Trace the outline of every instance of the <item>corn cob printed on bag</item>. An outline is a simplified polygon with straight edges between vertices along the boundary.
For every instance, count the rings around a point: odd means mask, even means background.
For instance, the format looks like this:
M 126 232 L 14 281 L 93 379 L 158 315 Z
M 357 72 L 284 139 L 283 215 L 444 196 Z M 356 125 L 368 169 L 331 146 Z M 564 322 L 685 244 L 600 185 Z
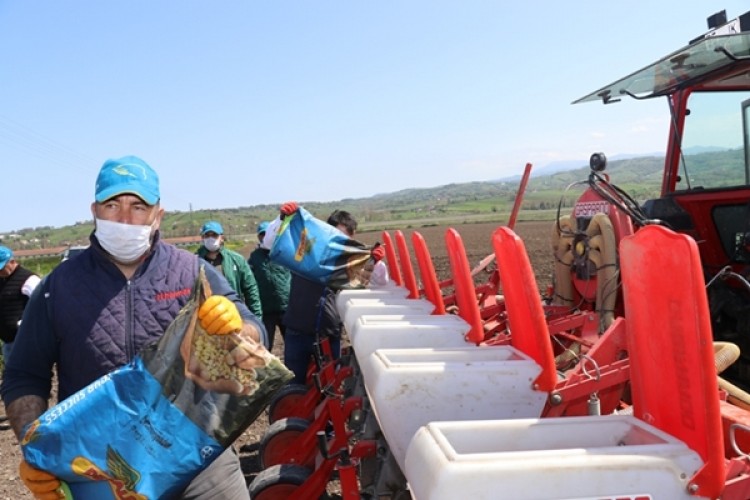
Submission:
M 35 467 L 48 471 L 67 483 L 75 500 L 136 499 L 163 499 L 178 493 L 236 439 L 262 412 L 275 392 L 294 376 L 280 361 L 260 344 L 236 333 L 225 335 L 207 335 L 198 322 L 198 309 L 211 292 L 202 266 L 191 297 L 158 342 L 146 346 L 130 364 L 117 369 L 51 408 L 28 426 L 21 443 L 25 460 Z
M 364 267 L 370 257 L 371 248 L 351 238 L 338 229 L 323 221 L 316 218 L 300 206 L 293 214 L 287 216 L 280 222 L 277 232 L 272 236 L 270 259 L 287 268 L 292 272 L 310 280 L 327 286 L 334 290 L 363 288 L 367 285 L 359 280 L 359 273 Z M 269 231 L 278 224 L 278 219 L 269 226 Z M 269 238 L 268 231 L 265 238 Z

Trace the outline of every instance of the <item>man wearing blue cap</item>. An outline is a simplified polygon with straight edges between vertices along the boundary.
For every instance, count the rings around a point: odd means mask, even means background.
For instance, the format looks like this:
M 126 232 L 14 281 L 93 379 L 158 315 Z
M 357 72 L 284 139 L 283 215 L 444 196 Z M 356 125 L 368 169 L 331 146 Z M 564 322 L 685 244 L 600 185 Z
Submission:
M 249 256 L 248 262 L 257 281 L 261 299 L 263 319 L 269 341 L 269 349 L 273 349 L 276 328 L 278 328 L 282 337 L 285 337 L 286 328 L 282 320 L 288 306 L 290 290 L 291 274 L 288 269 L 271 261 L 269 249 L 262 246 L 269 223 L 264 221 L 258 225 L 257 234 L 259 245 Z
M 15 259 L 12 250 L 5 246 L 0 246 L 0 339 L 3 343 L 2 354 L 5 361 L 9 359 L 15 337 L 22 318 L 23 312 L 31 294 L 40 281 L 40 277 L 19 264 Z
M 261 300 L 256 280 L 248 264 L 242 255 L 225 247 L 224 232 L 222 225 L 216 221 L 207 221 L 201 229 L 202 244 L 197 251 L 198 255 L 210 264 L 227 279 L 230 285 L 242 299 L 249 309 L 258 317 L 262 316 Z
M 160 338 L 188 300 L 199 271 L 200 260 L 193 254 L 161 241 L 159 230 L 164 211 L 160 206 L 159 180 L 155 171 L 140 158 L 129 156 L 105 162 L 98 175 L 95 188 L 95 201 L 90 205 L 96 226 L 90 237 L 91 246 L 74 258 L 61 263 L 46 277 L 30 300 L 0 387 L 11 426 L 20 441 L 24 427 L 45 412 L 50 395 L 51 376 L 55 367 L 58 375 L 58 400 L 63 400 L 116 368 L 129 363 L 142 347 Z M 205 301 L 199 311 L 200 323 L 209 334 L 220 334 L 232 330 L 257 342 L 266 342 L 264 326 L 247 308 L 223 277 L 210 266 L 205 266 L 209 284 L 218 301 Z M 249 498 L 238 456 L 231 447 L 188 484 L 181 499 Z M 36 497 L 54 498 L 61 485 L 57 477 L 32 467 L 22 459 L 19 475 Z M 214 314 L 219 308 L 223 313 L 218 320 Z

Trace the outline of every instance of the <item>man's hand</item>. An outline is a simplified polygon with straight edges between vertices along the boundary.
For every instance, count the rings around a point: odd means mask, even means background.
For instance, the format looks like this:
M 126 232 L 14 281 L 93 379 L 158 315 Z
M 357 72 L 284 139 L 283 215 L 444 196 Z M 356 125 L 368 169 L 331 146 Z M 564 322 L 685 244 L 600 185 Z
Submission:
M 19 474 L 25 485 L 33 494 L 36 499 L 43 500 L 61 500 L 71 498 L 70 492 L 66 485 L 53 475 L 47 472 L 31 466 L 26 461 L 22 459 L 19 466 Z
M 198 316 L 202 326 L 210 335 L 225 335 L 234 332 L 240 331 L 242 327 L 242 320 L 235 304 L 223 295 L 212 295 L 202 304 L 198 312 Z
M 291 201 L 283 204 L 280 209 L 280 214 L 281 212 L 282 217 L 291 215 L 298 210 L 299 207 L 297 203 L 293 201 Z
M 236 395 L 245 395 L 251 393 L 258 385 L 255 375 L 254 369 L 266 366 L 268 353 L 266 349 L 249 335 L 242 332 L 219 336 L 208 336 L 201 334 L 196 340 L 195 348 L 191 350 L 191 354 L 186 368 L 186 377 L 205 390 Z
M 374 247 L 371 251 L 371 258 L 372 258 L 374 262 L 378 262 L 384 258 L 385 258 L 385 250 L 383 246 L 378 244 L 378 245 Z

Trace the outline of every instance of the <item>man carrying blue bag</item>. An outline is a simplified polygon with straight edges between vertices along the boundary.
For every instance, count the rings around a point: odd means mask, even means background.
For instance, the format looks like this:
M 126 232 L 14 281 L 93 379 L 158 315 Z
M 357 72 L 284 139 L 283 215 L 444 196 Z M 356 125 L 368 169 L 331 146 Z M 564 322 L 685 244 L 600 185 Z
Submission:
M 130 156 L 104 162 L 96 181 L 95 201 L 90 205 L 96 228 L 90 236 L 91 246 L 81 254 L 61 264 L 41 282 L 29 302 L 0 389 L 12 428 L 20 441 L 27 427 L 46 411 L 50 395 L 53 368 L 58 376 L 58 400 L 62 401 L 122 366 L 134 361 L 141 348 L 158 341 L 189 300 L 199 274 L 199 258 L 160 240 L 159 229 L 164 212 L 160 205 L 159 179 L 155 171 L 140 158 Z M 252 315 L 223 277 L 209 266 L 205 266 L 205 274 L 213 295 L 202 303 L 197 314 L 201 328 L 207 333 L 221 335 L 235 332 L 262 344 L 266 334 L 261 322 Z M 238 457 L 231 446 L 172 498 L 195 499 L 222 498 L 240 499 L 249 497 Z M 21 461 L 20 477 L 37 498 L 63 498 L 59 478 Z M 86 432 L 84 427 L 72 432 Z
M 363 288 L 367 286 L 373 263 L 384 258 L 384 250 L 382 246 L 369 247 L 353 239 L 357 228 L 357 221 L 348 211 L 335 210 L 324 223 L 293 201 L 281 205 L 279 218 L 268 229 L 263 243 L 271 248 L 270 256 L 271 260 L 288 268 L 292 273 L 289 303 L 283 320 L 286 327 L 284 351 L 284 363 L 295 375 L 293 383 L 306 385 L 308 368 L 316 358 L 321 341 L 328 340 L 334 360 L 340 358 L 343 323 L 335 303 L 336 294 L 340 289 Z
M 383 259 L 384 252 L 380 245 L 370 246 L 353 239 L 357 226 L 357 221 L 349 212 L 342 210 L 335 210 L 326 221 L 319 220 L 295 202 L 288 202 L 281 206 L 281 216 L 274 224 L 268 243 L 264 242 L 271 251 L 270 256 L 272 261 L 288 268 L 293 273 L 335 290 L 366 288 L 368 282 L 372 261 Z

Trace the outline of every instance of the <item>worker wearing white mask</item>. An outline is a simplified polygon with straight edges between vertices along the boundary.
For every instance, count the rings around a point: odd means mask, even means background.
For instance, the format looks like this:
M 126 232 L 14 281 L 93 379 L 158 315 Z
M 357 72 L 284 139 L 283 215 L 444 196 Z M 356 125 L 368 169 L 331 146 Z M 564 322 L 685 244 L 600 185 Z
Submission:
M 225 238 L 223 226 L 218 221 L 208 221 L 202 226 L 200 234 L 202 239 L 202 244 L 196 253 L 211 265 L 225 277 L 231 286 L 243 300 L 247 306 L 258 318 L 262 318 L 262 310 L 259 290 L 254 276 L 245 258 L 240 254 L 225 247 Z

